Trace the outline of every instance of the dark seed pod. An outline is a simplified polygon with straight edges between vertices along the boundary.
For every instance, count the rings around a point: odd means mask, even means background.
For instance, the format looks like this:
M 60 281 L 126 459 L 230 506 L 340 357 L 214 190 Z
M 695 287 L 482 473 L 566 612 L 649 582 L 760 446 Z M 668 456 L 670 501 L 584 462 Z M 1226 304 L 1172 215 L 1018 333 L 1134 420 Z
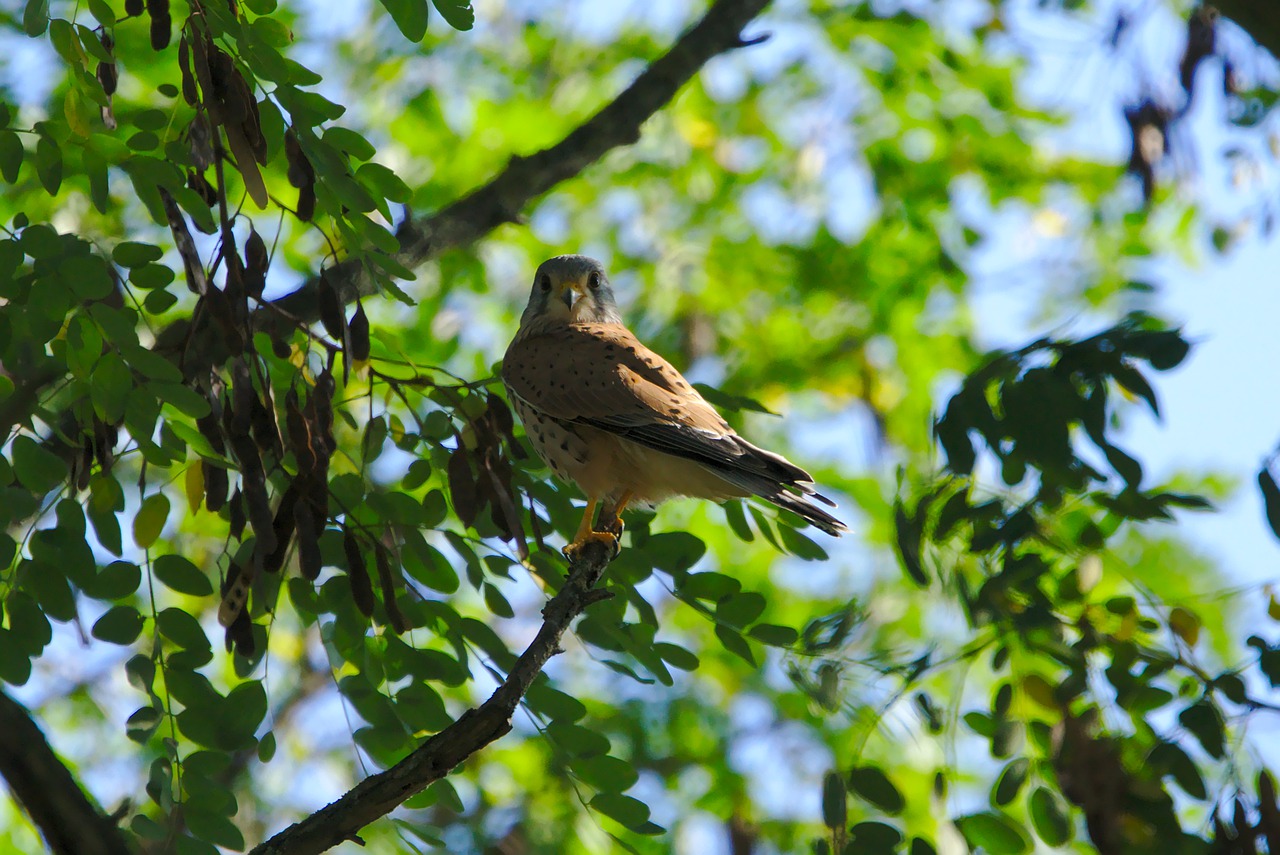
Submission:
M 190 46 L 184 31 L 180 38 L 178 49 L 178 61 L 181 77 L 181 89 L 184 99 L 189 106 L 196 106 L 199 100 L 199 96 L 195 76 L 191 67 Z
M 358 300 L 356 310 L 348 324 L 350 343 L 350 357 L 353 362 L 366 362 L 370 357 L 371 346 L 370 337 L 370 326 L 361 301 Z
M 255 299 L 260 298 L 265 284 L 265 277 L 268 269 L 269 261 L 268 253 L 264 240 L 255 230 L 251 230 L 245 244 L 245 286 L 249 295 Z
M 142 16 L 144 9 L 144 5 L 143 0 L 125 0 L 124 6 L 126 16 L 133 17 Z
M 226 503 L 229 480 L 226 470 L 207 461 L 201 460 L 205 490 L 205 505 L 208 511 L 217 513 Z
M 113 95 L 117 90 L 118 78 L 118 73 L 117 66 L 113 63 L 100 62 L 97 67 L 96 74 L 105 94 L 109 97 Z
M 298 558 L 300 572 L 304 578 L 313 581 L 318 577 L 323 565 L 319 544 L 319 534 L 313 508 L 304 500 L 297 503 L 294 507 L 295 525 L 298 536 Z
M 387 554 L 386 546 L 378 543 L 375 548 L 375 562 L 379 579 L 379 583 L 383 596 L 383 600 L 389 624 L 397 634 L 404 633 L 409 628 L 408 623 L 398 607 L 395 590 L 395 581 Z
M 460 520 L 468 528 L 472 526 L 480 509 L 479 493 L 465 449 L 461 446 L 451 454 L 447 469 L 450 492 L 453 500 L 454 509 Z
M 348 567 L 348 575 L 354 602 L 361 613 L 368 617 L 372 616 L 374 604 L 373 592 L 367 568 L 359 542 L 349 527 L 344 527 L 343 545 Z
M 246 524 L 245 509 L 243 495 L 239 487 L 237 487 L 228 504 L 230 531 L 231 536 L 238 541 L 242 541 L 244 529 Z
M 343 341 L 346 336 L 346 321 L 338 294 L 330 279 L 328 271 L 324 270 L 320 275 L 318 286 L 318 307 L 322 324 L 329 336 L 337 341 Z
M 153 50 L 160 51 L 164 50 L 170 43 L 172 30 L 172 22 L 170 17 L 167 13 L 162 15 L 152 14 L 150 28 L 150 39 Z
M 271 573 L 279 572 L 284 563 L 296 527 L 295 511 L 299 501 L 300 493 L 296 480 L 285 491 L 276 509 L 273 521 L 273 531 L 276 542 L 275 549 L 263 560 L 263 571 Z
M 315 469 L 317 458 L 313 448 L 314 443 L 309 424 L 301 408 L 296 389 L 291 388 L 285 398 L 286 430 L 289 440 L 289 448 L 294 454 L 299 474 L 309 474 Z

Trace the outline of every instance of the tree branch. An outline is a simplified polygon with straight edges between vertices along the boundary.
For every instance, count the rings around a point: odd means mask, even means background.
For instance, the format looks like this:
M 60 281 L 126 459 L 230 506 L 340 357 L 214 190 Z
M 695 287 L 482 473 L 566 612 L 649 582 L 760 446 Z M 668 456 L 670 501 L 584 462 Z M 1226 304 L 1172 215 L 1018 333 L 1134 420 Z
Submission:
M 642 124 L 673 98 L 710 58 L 745 44 L 740 33 L 768 4 L 770 0 L 717 0 L 697 24 L 685 32 L 665 55 L 653 62 L 633 83 L 606 106 L 556 144 L 527 157 L 514 157 L 503 171 L 486 184 L 426 219 L 404 221 L 396 232 L 402 246 L 396 260 L 411 270 L 443 251 L 472 243 L 502 224 L 514 222 L 524 207 L 559 183 L 573 177 L 614 148 L 632 144 L 639 139 Z M 377 292 L 376 286 L 359 264 L 349 261 L 336 266 L 329 276 L 346 303 Z M 277 304 L 296 317 L 309 321 L 318 320 L 317 278 L 312 278 L 297 291 L 278 300 Z
M 1258 45 L 1266 49 L 1276 58 L 1280 60 L 1280 19 L 1277 15 L 1274 0 L 1214 0 L 1213 4 L 1220 12 L 1247 32 Z
M 15 797 L 22 805 L 42 834 L 51 852 L 61 855 L 130 855 L 131 850 L 115 824 L 97 810 L 81 789 L 66 766 L 60 761 L 27 710 L 8 695 L 0 691 L 0 772 Z
M 363 827 L 382 817 L 433 782 L 440 779 L 478 751 L 510 731 L 514 710 L 551 657 L 560 651 L 560 640 L 573 620 L 606 594 L 594 588 L 613 556 L 609 547 L 597 541 L 587 544 L 571 565 L 563 588 L 544 606 L 542 627 L 501 684 L 484 703 L 463 713 L 454 723 L 428 739 L 398 764 L 359 783 L 341 798 L 256 847 L 249 855 L 310 855 L 324 851 L 344 841 L 353 840 Z

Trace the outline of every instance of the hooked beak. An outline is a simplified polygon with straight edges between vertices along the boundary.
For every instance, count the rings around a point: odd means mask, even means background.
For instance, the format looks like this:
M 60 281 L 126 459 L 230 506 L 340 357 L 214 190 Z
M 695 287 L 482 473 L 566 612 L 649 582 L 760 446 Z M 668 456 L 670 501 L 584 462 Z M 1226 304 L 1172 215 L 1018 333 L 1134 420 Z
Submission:
M 580 298 L 581 293 L 574 284 L 567 284 L 562 291 L 560 296 L 567 308 L 571 311 Z

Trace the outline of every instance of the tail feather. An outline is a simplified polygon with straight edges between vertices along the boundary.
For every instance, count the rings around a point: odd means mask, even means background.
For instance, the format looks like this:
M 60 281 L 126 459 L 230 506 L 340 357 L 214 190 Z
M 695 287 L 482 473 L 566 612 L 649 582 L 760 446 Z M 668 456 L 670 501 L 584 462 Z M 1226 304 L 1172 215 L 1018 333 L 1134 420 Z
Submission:
M 769 475 L 738 469 L 716 468 L 717 474 L 732 484 L 783 509 L 793 512 L 826 533 L 837 537 L 848 528 L 843 522 L 816 505 L 810 500 L 816 500 L 834 508 L 836 504 L 827 497 L 817 492 L 808 473 L 781 457 L 766 452 L 769 456 L 781 461 L 789 467 L 788 475 L 794 477 L 777 477 L 773 472 Z
M 849 529 L 843 522 L 810 502 L 806 496 L 798 495 L 777 487 L 772 493 L 756 493 L 762 498 L 779 507 L 795 513 L 811 524 L 828 534 L 837 537 Z M 813 492 L 808 495 L 821 500 L 834 507 L 834 503 L 820 494 Z

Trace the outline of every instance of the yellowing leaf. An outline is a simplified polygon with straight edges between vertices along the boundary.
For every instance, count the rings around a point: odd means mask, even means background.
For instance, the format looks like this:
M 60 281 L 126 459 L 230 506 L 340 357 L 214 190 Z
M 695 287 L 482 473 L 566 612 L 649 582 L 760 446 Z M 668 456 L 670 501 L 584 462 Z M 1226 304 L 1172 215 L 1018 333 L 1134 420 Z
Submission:
M 1197 615 L 1181 607 L 1176 607 L 1171 611 L 1168 622 L 1171 630 L 1188 645 L 1194 647 L 1198 639 L 1201 627 L 1201 621 Z
M 198 460 L 187 467 L 184 479 L 184 490 L 192 514 L 197 513 L 202 503 L 205 486 L 203 467 Z
M 133 520 L 133 536 L 136 544 L 142 549 L 146 549 L 153 545 L 162 531 L 170 511 L 170 502 L 165 494 L 158 492 L 150 495 L 143 502 Z
M 1026 677 L 1022 683 L 1022 690 L 1030 700 L 1047 709 L 1054 710 L 1059 709 L 1052 687 L 1045 678 L 1035 673 Z

